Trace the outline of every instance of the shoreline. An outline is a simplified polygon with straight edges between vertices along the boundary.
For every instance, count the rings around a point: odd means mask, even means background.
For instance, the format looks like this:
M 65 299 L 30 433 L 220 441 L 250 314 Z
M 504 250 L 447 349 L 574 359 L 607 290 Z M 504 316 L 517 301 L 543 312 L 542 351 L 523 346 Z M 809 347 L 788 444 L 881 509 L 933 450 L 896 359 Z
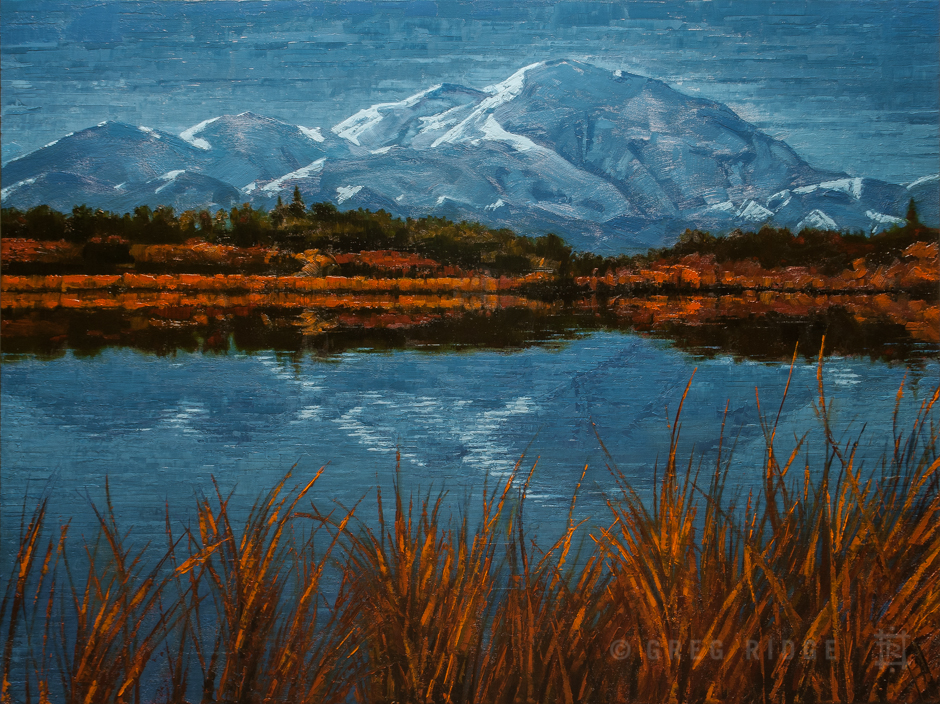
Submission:
M 117 293 L 141 291 L 210 291 L 218 293 L 291 293 L 324 292 L 429 293 L 444 292 L 482 294 L 535 289 L 536 297 L 595 294 L 618 296 L 626 294 L 700 294 L 730 295 L 746 293 L 811 293 L 825 295 L 905 295 L 925 299 L 940 299 L 940 271 L 921 268 L 880 267 L 872 274 L 849 278 L 788 271 L 776 276 L 762 272 L 739 274 L 725 270 L 718 275 L 703 276 L 701 271 L 681 266 L 669 266 L 636 274 L 630 273 L 562 279 L 542 271 L 516 277 L 492 276 L 452 277 L 292 276 L 241 274 L 137 274 L 3 275 L 0 279 L 0 292 L 9 293 L 107 291 Z
M 205 341 L 198 345 L 219 348 L 233 331 L 286 349 L 300 348 L 333 334 L 360 336 L 371 331 L 398 336 L 398 344 L 431 344 L 449 339 L 459 327 L 464 344 L 493 344 L 493 335 L 502 335 L 523 345 L 579 330 L 620 329 L 675 338 L 701 338 L 724 347 L 747 326 L 766 338 L 814 335 L 833 327 L 870 341 L 855 351 L 869 348 L 873 341 L 936 346 L 940 341 L 940 304 L 902 295 L 852 293 L 827 295 L 818 293 L 755 291 L 725 294 L 698 292 L 691 294 L 605 297 L 597 294 L 550 302 L 512 292 L 299 292 L 265 291 L 245 292 L 165 290 L 115 292 L 72 290 L 4 293 L 2 337 L 8 347 L 30 339 L 54 345 L 91 343 L 142 344 L 137 337 L 187 331 Z

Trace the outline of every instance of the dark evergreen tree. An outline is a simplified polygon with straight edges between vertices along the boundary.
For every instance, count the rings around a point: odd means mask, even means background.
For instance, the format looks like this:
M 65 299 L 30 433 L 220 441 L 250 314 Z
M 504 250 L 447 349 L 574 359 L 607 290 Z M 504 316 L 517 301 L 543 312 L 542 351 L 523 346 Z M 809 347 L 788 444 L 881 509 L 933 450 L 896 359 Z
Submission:
M 280 228 L 286 218 L 287 210 L 283 203 L 281 196 L 278 194 L 276 206 L 269 214 L 271 221 L 275 228 Z
M 291 217 L 296 218 L 303 218 L 306 211 L 306 207 L 300 192 L 299 187 L 295 186 L 292 203 L 288 207 L 288 211 Z
M 906 217 L 908 224 L 914 226 L 920 225 L 919 217 L 914 199 L 915 198 L 911 198 L 908 207 Z

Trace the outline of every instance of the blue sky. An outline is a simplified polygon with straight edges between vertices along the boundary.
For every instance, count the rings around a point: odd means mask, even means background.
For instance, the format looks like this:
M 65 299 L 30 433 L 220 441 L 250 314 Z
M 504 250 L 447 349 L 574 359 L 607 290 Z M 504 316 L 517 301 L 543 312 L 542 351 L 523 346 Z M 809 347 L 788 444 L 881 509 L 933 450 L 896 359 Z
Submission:
M 404 1 L 300 2 L 293 0 L 229 2 L 118 2 L 3 0 L 0 7 L 4 160 L 36 148 L 71 131 L 111 119 L 177 132 L 199 121 L 222 114 L 250 110 L 298 124 L 327 128 L 359 109 L 378 102 L 397 100 L 432 84 L 446 81 L 479 87 L 501 80 L 520 67 L 539 60 L 569 57 L 664 80 L 681 91 L 722 101 L 771 135 L 785 140 L 814 165 L 904 183 L 938 170 L 940 46 L 937 1 L 732 0 L 608 2 Z

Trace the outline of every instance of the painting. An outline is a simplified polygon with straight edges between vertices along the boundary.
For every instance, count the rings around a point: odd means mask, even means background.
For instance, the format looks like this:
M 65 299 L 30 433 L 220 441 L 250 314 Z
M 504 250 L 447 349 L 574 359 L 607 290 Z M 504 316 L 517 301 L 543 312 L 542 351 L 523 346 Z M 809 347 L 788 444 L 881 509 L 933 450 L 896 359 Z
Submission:
M 915 702 L 940 700 L 940 459 L 937 454 L 940 388 L 940 33 L 936 0 L 243 0 L 1 0 L 2 178 L 0 389 L 0 699 L 1 703 L 268 704 L 280 703 Z

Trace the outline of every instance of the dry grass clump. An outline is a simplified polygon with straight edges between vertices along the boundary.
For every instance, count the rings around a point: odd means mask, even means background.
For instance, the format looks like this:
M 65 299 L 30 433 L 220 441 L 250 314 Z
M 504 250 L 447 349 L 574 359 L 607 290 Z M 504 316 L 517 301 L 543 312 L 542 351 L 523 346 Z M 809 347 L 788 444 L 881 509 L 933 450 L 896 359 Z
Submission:
M 795 488 L 786 480 L 806 437 L 800 439 L 782 463 L 775 450 L 777 423 L 761 419 L 766 444 L 764 494 L 759 504 L 752 496 L 740 516 L 722 497 L 728 467 L 719 456 L 708 492 L 700 491 L 690 463 L 682 473 L 676 465 L 675 448 L 680 426 L 677 413 L 668 463 L 651 513 L 624 483 L 621 500 L 610 503 L 613 523 L 594 538 L 611 563 L 606 625 L 629 665 L 609 683 L 618 698 L 643 701 L 915 701 L 940 695 L 934 673 L 940 663 L 940 511 L 937 476 L 936 427 L 928 426 L 939 392 L 924 402 L 909 434 L 895 433 L 893 456 L 886 459 L 879 476 L 866 479 L 854 460 L 859 440 L 843 445 L 836 442 L 829 421 L 830 410 L 823 391 L 820 357 L 818 410 L 827 443 L 824 465 L 815 477 L 806 464 L 802 483 Z M 892 656 L 891 649 L 903 645 L 906 657 Z M 703 503 L 705 514 L 700 524 L 695 520 Z
M 198 504 L 198 529 L 174 538 L 168 522 L 166 555 L 150 572 L 142 568 L 142 551 L 132 554 L 115 523 L 109 499 L 97 542 L 85 546 L 82 579 L 69 566 L 68 526 L 44 538 L 45 501 L 21 527 L 20 545 L 0 609 L 2 702 L 311 702 L 416 703 L 734 702 L 917 701 L 940 698 L 940 497 L 935 416 L 940 388 L 922 403 L 912 428 L 895 428 L 891 451 L 877 472 L 864 471 L 856 459 L 859 440 L 837 441 L 830 422 L 831 402 L 825 397 L 820 355 L 817 409 L 826 448 L 817 466 L 804 459 L 801 481 L 791 481 L 808 438 L 797 438 L 792 453 L 777 455 L 777 431 L 783 403 L 773 419 L 760 411 L 765 443 L 763 491 L 740 505 L 724 496 L 732 454 L 721 446 L 712 469 L 678 461 L 682 403 L 672 424 L 672 438 L 652 506 L 647 506 L 610 461 L 620 492 L 608 499 L 608 520 L 593 528 L 573 520 L 577 488 L 562 537 L 543 550 L 525 530 L 522 511 L 530 479 L 516 470 L 485 495 L 476 524 L 443 516 L 445 494 L 416 501 L 394 486 L 394 518 L 386 521 L 381 490 L 377 494 L 377 523 L 354 523 L 357 507 L 331 514 L 301 507 L 321 473 L 294 491 L 285 490 L 287 477 L 257 502 L 243 526 L 234 524 L 222 493 Z
M 364 527 L 360 535 L 350 534 L 348 570 L 359 576 L 354 604 L 366 650 L 365 668 L 356 696 L 362 701 L 424 703 L 443 701 L 469 701 L 478 686 L 481 659 L 485 653 L 484 632 L 487 612 L 497 590 L 496 558 L 500 535 L 498 529 L 512 485 L 512 475 L 499 495 L 495 491 L 485 496 L 480 526 L 471 533 L 466 516 L 456 527 L 443 523 L 440 514 L 444 495 L 439 495 L 433 504 L 426 497 L 417 513 L 411 500 L 406 509 L 400 488 L 395 486 L 395 512 L 392 526 L 385 525 L 381 490 L 378 494 L 378 528 L 376 532 Z
M 49 538 L 43 548 L 42 533 L 48 501 L 42 501 L 24 528 L 21 522 L 20 547 L 0 610 L 0 621 L 5 627 L 2 666 L 2 700 L 5 704 L 23 696 L 25 701 L 83 703 L 140 701 L 140 680 L 157 648 L 181 616 L 180 602 L 164 607 L 162 595 L 174 579 L 185 575 L 212 553 L 215 545 L 196 551 L 171 570 L 165 569 L 166 556 L 148 571 L 144 571 L 142 559 L 145 549 L 133 554 L 118 529 L 106 483 L 107 513 L 96 512 L 100 529 L 96 542 L 82 546 L 85 557 L 84 580 L 72 572 L 66 547 L 68 524 L 61 527 L 57 538 Z M 14 698 L 12 683 L 14 654 L 21 667 L 17 679 L 23 694 Z
M 198 504 L 199 537 L 189 536 L 197 550 L 218 547 L 190 573 L 183 606 L 186 615 L 171 672 L 183 673 L 187 665 L 185 644 L 188 636 L 200 668 L 203 702 L 260 702 L 323 703 L 344 701 L 352 683 L 348 668 L 354 667 L 350 611 L 342 609 L 347 593 L 345 581 L 339 586 L 336 602 L 323 625 L 322 580 L 333 547 L 352 515 L 351 511 L 337 523 L 337 533 L 321 554 L 316 550 L 315 537 L 325 518 L 318 514 L 296 511 L 298 505 L 313 487 L 323 469 L 294 494 L 283 494 L 289 474 L 256 503 L 241 531 L 232 528 L 227 499 L 216 489 L 217 507 L 206 498 Z M 184 702 L 188 682 L 179 675 L 169 699 Z M 297 519 L 313 519 L 313 531 L 298 524 Z

